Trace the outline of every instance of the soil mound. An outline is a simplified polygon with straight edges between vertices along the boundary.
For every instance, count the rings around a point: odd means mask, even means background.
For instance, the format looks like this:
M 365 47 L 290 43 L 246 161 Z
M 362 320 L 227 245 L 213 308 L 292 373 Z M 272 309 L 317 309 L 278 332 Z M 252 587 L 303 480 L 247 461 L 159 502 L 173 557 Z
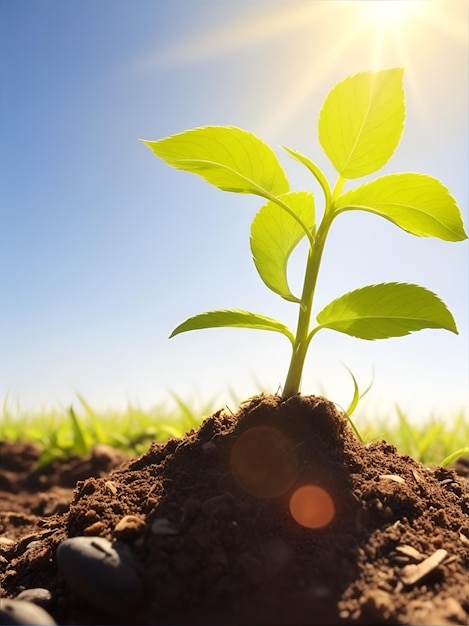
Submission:
M 52 592 L 47 610 L 59 624 L 454 624 L 469 624 L 469 490 L 467 478 L 443 467 L 428 469 L 383 441 L 365 445 L 358 442 L 343 415 L 325 398 L 299 395 L 288 399 L 262 394 L 243 404 L 235 415 L 224 409 L 207 418 L 198 429 L 163 444 L 152 444 L 147 454 L 125 462 L 106 474 L 80 478 L 73 493 L 65 506 L 33 509 L 22 524 L 20 504 L 23 492 L 14 480 L 26 467 L 6 467 L 0 476 L 0 489 L 18 504 L 16 526 L 12 510 L 4 513 L 2 525 L 2 592 L 5 597 L 14 598 L 23 590 L 41 587 Z M 69 587 L 57 565 L 57 547 L 66 539 L 80 536 L 104 538 L 130 548 L 139 567 L 142 595 L 129 607 L 114 599 L 107 610 L 84 600 Z

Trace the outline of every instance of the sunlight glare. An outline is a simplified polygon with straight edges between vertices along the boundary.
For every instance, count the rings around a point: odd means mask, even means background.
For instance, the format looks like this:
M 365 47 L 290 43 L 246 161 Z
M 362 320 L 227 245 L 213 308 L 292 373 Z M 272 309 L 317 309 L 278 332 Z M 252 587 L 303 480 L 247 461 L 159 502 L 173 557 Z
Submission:
M 458 12 L 448 12 L 446 0 L 349 0 L 345 2 L 318 1 L 309 3 L 300 3 L 285 10 L 284 6 L 277 6 L 267 14 L 262 6 L 220 23 L 218 27 L 208 24 L 188 37 L 171 39 L 163 48 L 147 51 L 135 63 L 131 71 L 148 72 L 191 66 L 197 63 L 213 62 L 221 64 L 225 73 L 238 54 L 248 52 L 256 56 L 270 50 L 270 58 L 264 78 L 265 90 L 260 92 L 259 99 L 271 89 L 271 97 L 263 96 L 262 107 L 264 111 L 256 130 L 267 141 L 276 136 L 293 120 L 300 116 L 305 105 L 310 105 L 318 93 L 326 95 L 324 86 L 342 65 L 349 67 L 349 74 L 361 68 L 375 70 L 398 66 L 406 68 L 406 77 L 412 97 L 419 109 L 421 122 L 427 120 L 426 104 L 421 91 L 422 74 L 417 75 L 415 68 L 424 59 L 433 55 L 429 37 L 446 35 L 453 46 L 456 41 L 467 48 L 467 0 L 453 0 Z M 276 39 L 281 43 L 290 36 L 293 44 L 287 47 L 288 53 L 278 57 L 277 51 L 281 46 L 269 47 Z M 243 79 L 244 88 L 249 91 L 255 78 L 247 72 Z M 278 69 L 281 64 L 290 68 L 289 76 L 284 75 L 282 84 Z M 431 63 L 425 66 L 431 73 Z M 265 110 L 265 101 L 269 101 L 269 107 Z M 331 37 L 330 32 L 341 34 Z
M 363 4 L 364 19 L 380 30 L 390 30 L 402 26 L 412 18 L 422 11 L 425 5 L 424 0 L 371 0 Z

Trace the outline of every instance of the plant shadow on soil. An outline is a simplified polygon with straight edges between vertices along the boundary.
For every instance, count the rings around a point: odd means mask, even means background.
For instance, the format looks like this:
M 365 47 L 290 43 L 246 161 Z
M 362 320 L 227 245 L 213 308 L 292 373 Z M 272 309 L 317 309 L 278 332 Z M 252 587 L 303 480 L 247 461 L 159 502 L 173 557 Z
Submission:
M 7 507 L 2 519 L 2 595 L 12 599 L 25 589 L 41 587 L 51 590 L 51 598 L 46 609 L 59 624 L 469 624 L 469 491 L 467 469 L 426 468 L 384 441 L 363 445 L 356 439 L 345 418 L 330 401 L 320 397 L 297 395 L 287 399 L 261 394 L 242 404 L 235 416 L 224 409 L 207 418 L 198 429 L 163 444 L 152 444 L 147 453 L 130 461 L 100 447 L 87 461 L 81 460 L 78 475 L 68 468 L 68 480 L 77 486 L 52 481 L 53 468 L 45 479 L 31 469 L 35 453 L 29 448 L 29 460 L 16 468 L 1 461 L 0 488 Z M 71 591 L 57 567 L 56 548 L 65 539 L 77 536 L 102 537 L 129 545 L 139 562 L 143 596 L 131 606 L 122 606 L 117 597 L 105 613 Z M 308 516 L 298 524 L 290 508 L 293 494 L 306 485 L 320 486 L 332 499 L 334 516 L 324 527 L 312 528 Z M 13 454 L 5 443 L 2 452 L 6 462 Z

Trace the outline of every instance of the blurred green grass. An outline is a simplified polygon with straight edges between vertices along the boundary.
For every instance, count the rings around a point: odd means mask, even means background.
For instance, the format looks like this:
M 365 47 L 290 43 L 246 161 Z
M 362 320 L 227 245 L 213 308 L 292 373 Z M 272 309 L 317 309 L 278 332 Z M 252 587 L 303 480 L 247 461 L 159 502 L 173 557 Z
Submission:
M 39 443 L 43 449 L 38 466 L 46 465 L 52 461 L 74 455 L 86 455 L 97 442 L 109 445 L 131 456 L 136 456 L 145 452 L 152 441 L 163 442 L 172 437 L 179 437 L 191 429 L 196 429 L 204 418 L 221 408 L 212 401 L 205 402 L 192 398 L 183 399 L 175 393 L 171 393 L 172 402 L 158 405 L 148 411 L 129 404 L 124 411 L 97 411 L 78 393 L 77 404 L 66 409 L 43 412 L 25 412 L 10 406 L 7 399 L 3 405 L 0 423 L 0 440 L 13 442 L 18 441 L 30 441 Z M 469 421 L 463 411 L 449 416 L 431 416 L 426 420 L 417 424 L 397 406 L 394 416 L 369 417 L 362 415 L 354 416 L 353 422 L 365 442 L 383 439 L 394 445 L 401 454 L 407 454 L 425 465 L 446 464 L 455 457 L 469 454 Z M 232 393 L 233 404 L 229 408 L 235 413 L 240 401 Z

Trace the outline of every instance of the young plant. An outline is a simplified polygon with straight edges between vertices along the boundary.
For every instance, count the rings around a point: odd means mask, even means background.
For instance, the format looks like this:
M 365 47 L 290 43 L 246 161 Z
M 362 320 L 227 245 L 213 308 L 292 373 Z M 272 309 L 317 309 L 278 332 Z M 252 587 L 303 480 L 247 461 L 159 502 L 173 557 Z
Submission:
M 316 315 L 316 324 L 311 327 L 313 303 L 322 255 L 331 224 L 340 214 L 355 210 L 366 211 L 381 216 L 407 232 L 420 237 L 434 237 L 448 241 L 460 241 L 467 238 L 458 206 L 444 185 L 432 176 L 415 173 L 399 173 L 382 176 L 348 191 L 343 191 L 345 182 L 366 176 L 382 168 L 393 154 L 400 141 L 405 121 L 405 105 L 402 67 L 373 72 L 363 72 L 347 78 L 330 91 L 320 113 L 318 127 L 319 142 L 338 174 L 333 188 L 317 164 L 298 151 L 285 147 L 286 152 L 309 170 L 322 189 L 324 208 L 321 220 L 316 222 L 314 195 L 308 191 L 292 191 L 284 171 L 272 149 L 252 133 L 232 126 L 209 126 L 193 129 L 156 141 L 144 141 L 154 154 L 173 167 L 197 174 L 223 191 L 257 195 L 267 200 L 252 221 L 250 243 L 254 263 L 261 278 L 268 288 L 298 307 L 298 321 L 295 333 L 281 322 L 263 315 L 242 310 L 214 310 L 191 317 L 174 329 L 170 337 L 189 330 L 219 327 L 239 327 L 275 331 L 284 334 L 292 344 L 292 355 L 283 393 L 286 398 L 299 392 L 303 366 L 310 342 L 320 329 L 330 329 L 362 339 L 371 340 L 402 336 L 426 328 L 441 328 L 457 333 L 456 324 L 448 308 L 434 293 L 419 285 L 395 282 L 370 285 L 351 291 L 333 300 Z M 309 242 L 302 294 L 292 293 L 287 278 L 287 266 L 291 253 L 304 237 Z

